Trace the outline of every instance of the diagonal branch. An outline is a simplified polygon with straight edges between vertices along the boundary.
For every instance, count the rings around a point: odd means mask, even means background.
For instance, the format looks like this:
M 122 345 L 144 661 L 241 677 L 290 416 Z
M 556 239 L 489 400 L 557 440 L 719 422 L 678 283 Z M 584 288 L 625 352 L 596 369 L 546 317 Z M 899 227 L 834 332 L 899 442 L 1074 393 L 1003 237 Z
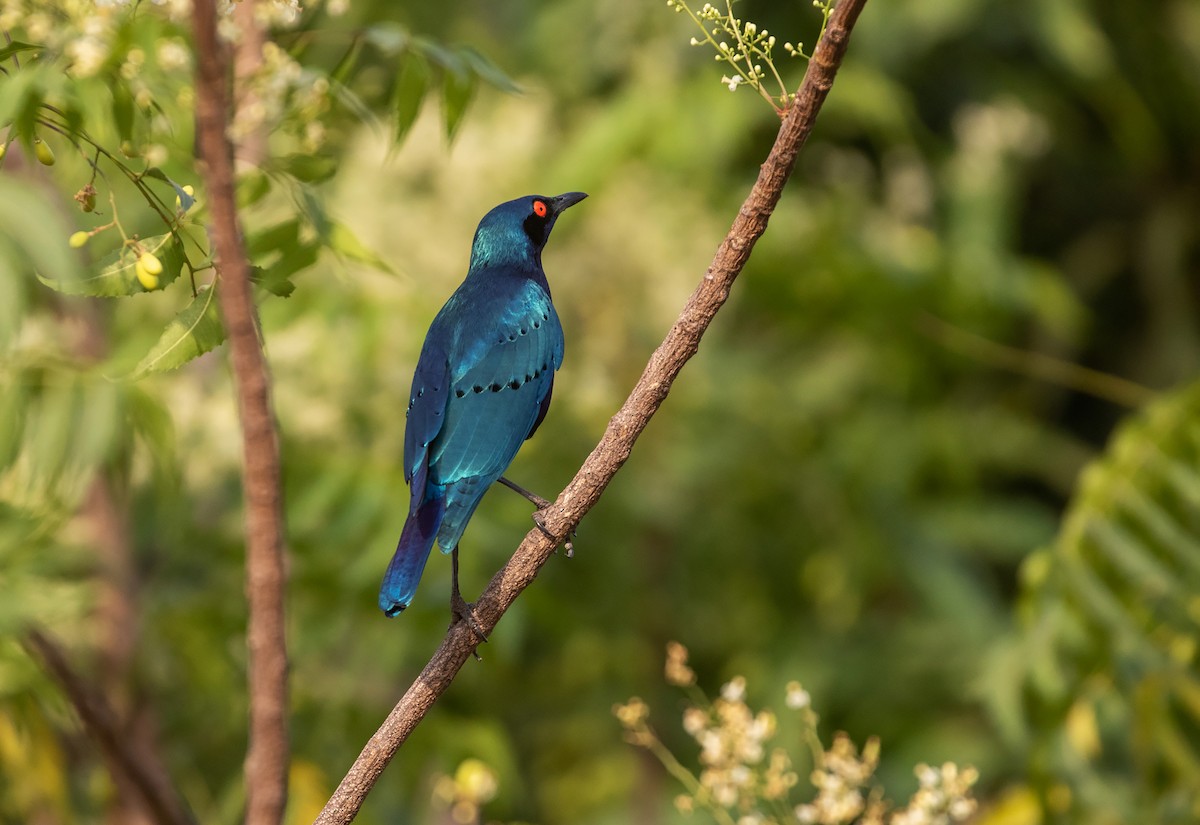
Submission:
M 684 364 L 696 353 L 702 335 L 728 296 L 734 281 L 747 262 L 754 244 L 762 234 L 841 64 L 852 28 L 867 0 L 841 0 L 830 19 L 825 35 L 818 44 L 797 97 L 785 115 L 774 146 L 760 170 L 760 174 L 707 271 L 621 409 L 613 417 L 599 443 L 552 506 L 541 512 L 546 529 L 556 537 L 566 537 L 590 510 L 631 453 L 633 445 L 667 395 Z M 366 745 L 315 822 L 319 825 L 343 825 L 352 821 L 379 776 L 440 694 L 448 687 L 477 644 L 474 632 L 462 621 L 452 626 L 434 656 Z M 506 565 L 495 575 L 474 607 L 480 629 L 487 635 L 552 554 L 557 543 L 537 528 L 529 532 Z
M 279 441 L 271 401 L 270 379 L 259 335 L 248 261 L 236 211 L 232 151 L 227 137 L 229 57 L 227 47 L 218 39 L 215 0 L 195 0 L 193 8 L 197 58 L 197 141 L 212 209 L 211 233 L 219 266 L 218 298 L 229 341 L 243 434 L 244 490 L 246 509 L 246 589 L 248 608 L 249 743 L 244 767 L 246 791 L 245 821 L 250 825 L 279 825 L 286 807 L 289 754 L 288 723 L 288 667 L 285 634 L 285 582 Z M 253 20 L 253 14 L 243 14 L 243 24 Z
M 192 825 L 195 821 L 177 793 L 163 766 L 147 760 L 132 747 L 115 711 L 103 695 L 71 667 L 59 645 L 39 630 L 31 629 L 26 633 L 23 644 L 65 693 L 93 740 L 97 743 L 114 779 L 125 779 L 138 794 L 156 823 L 160 825 Z

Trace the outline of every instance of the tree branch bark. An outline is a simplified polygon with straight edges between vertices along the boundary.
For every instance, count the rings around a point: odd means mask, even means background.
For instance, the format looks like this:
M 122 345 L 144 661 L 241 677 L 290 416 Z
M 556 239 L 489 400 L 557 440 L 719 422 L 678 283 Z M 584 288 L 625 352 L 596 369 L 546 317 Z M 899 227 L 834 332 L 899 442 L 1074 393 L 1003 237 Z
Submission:
M 226 132 L 229 116 L 229 49 L 218 39 L 215 0 L 195 0 L 193 13 L 197 56 L 197 145 L 206 169 L 206 186 L 212 213 L 211 233 L 219 265 L 218 300 L 228 337 L 243 433 L 244 489 L 246 508 L 246 588 L 248 607 L 249 742 L 245 764 L 246 802 L 245 820 L 248 825 L 278 825 L 286 808 L 289 759 L 287 657 L 285 634 L 285 573 L 278 434 L 272 407 L 269 375 L 260 340 L 248 262 L 236 212 L 232 150 Z
M 125 781 L 137 792 L 154 821 L 163 825 L 194 825 L 195 821 L 176 792 L 170 778 L 161 765 L 144 759 L 135 751 L 114 710 L 101 693 L 93 689 L 89 683 L 75 672 L 57 644 L 38 630 L 29 630 L 22 643 L 45 670 L 59 685 L 70 701 L 93 740 L 97 743 L 115 781 Z
M 532 529 L 503 568 L 493 578 L 475 605 L 475 615 L 481 630 L 490 635 L 503 614 L 534 579 L 559 542 L 577 526 L 630 455 L 635 442 L 665 398 L 684 364 L 696 353 L 703 334 L 727 298 L 731 287 L 748 260 L 755 242 L 764 233 L 800 150 L 810 133 L 846 51 L 849 36 L 866 0 L 840 0 L 814 53 L 795 101 L 786 113 L 775 142 L 752 189 L 702 279 L 621 409 L 612 417 L 601 440 L 551 507 L 542 512 L 544 525 L 559 541 L 548 538 L 540 529 Z M 452 626 L 428 664 L 368 742 L 316 820 L 316 825 L 343 825 L 352 821 L 383 770 L 441 693 L 445 691 L 478 643 L 473 631 L 461 620 Z

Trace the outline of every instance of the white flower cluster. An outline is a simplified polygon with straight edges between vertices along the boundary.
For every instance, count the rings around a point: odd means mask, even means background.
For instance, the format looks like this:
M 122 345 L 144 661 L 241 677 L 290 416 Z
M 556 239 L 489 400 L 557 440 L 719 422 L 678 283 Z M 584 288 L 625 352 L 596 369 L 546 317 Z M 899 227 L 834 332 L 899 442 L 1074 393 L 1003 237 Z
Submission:
M 193 0 L 152 0 L 140 3 L 135 0 L 0 0 L 0 29 L 9 33 L 13 38 L 43 46 L 51 53 L 66 55 L 70 72 L 77 77 L 87 77 L 96 73 L 108 60 L 111 55 L 118 23 L 128 14 L 155 14 L 180 27 L 190 26 Z M 303 10 L 300 0 L 265 0 L 256 4 L 256 15 L 260 23 L 269 28 L 289 28 L 298 24 Z M 222 18 L 220 31 L 228 39 L 237 39 L 238 33 L 232 14 L 238 3 L 234 0 L 218 0 L 218 10 Z M 335 16 L 346 12 L 349 0 L 325 0 L 327 12 Z M 309 0 L 308 5 L 317 5 L 322 0 Z
M 817 717 L 811 706 L 811 696 L 797 681 L 787 683 L 785 706 L 799 713 L 815 766 L 809 778 L 817 793 L 811 802 L 793 806 L 788 797 L 799 781 L 788 750 L 776 746 L 768 755 L 766 746 L 776 733 L 776 717 L 770 710 L 752 711 L 746 703 L 747 682 L 739 675 L 723 685 L 718 698 L 710 702 L 696 686 L 696 675 L 687 662 L 687 649 L 676 641 L 668 644 L 665 671 L 668 683 L 688 689 L 696 700 L 683 711 L 682 727 L 700 745 L 698 777 L 682 765 L 649 727 L 650 708 L 638 697 L 613 708 L 630 742 L 653 752 L 688 791 L 675 797 L 674 804 L 682 814 L 706 809 L 721 825 L 953 825 L 969 818 L 977 808 L 970 789 L 979 777 L 977 771 L 947 763 L 936 769 L 922 764 L 915 770 L 921 786 L 903 810 L 891 810 L 875 777 L 880 755 L 879 739 L 871 737 L 860 752 L 846 733 L 836 733 L 831 747 L 825 751 L 816 734 Z
M 812 772 L 810 779 L 818 793 L 812 802 L 797 806 L 795 810 L 796 820 L 801 823 L 819 823 L 823 825 L 837 825 L 852 822 L 866 810 L 868 805 L 868 794 L 864 793 L 872 781 L 879 757 L 879 743 L 877 739 L 870 739 L 860 755 L 851 739 L 843 732 L 835 736 L 832 747 L 825 753 L 820 767 Z
M 919 787 L 906 808 L 893 814 L 889 825 L 949 825 L 967 820 L 976 810 L 976 802 L 970 795 L 970 790 L 978 778 L 978 772 L 973 768 L 959 769 L 957 765 L 948 762 L 937 768 L 922 764 L 916 767 L 915 772 L 919 782 Z
M 726 0 L 724 11 L 707 2 L 695 13 L 684 0 L 667 0 L 667 6 L 677 13 L 686 12 L 703 33 L 703 38 L 691 37 L 690 42 L 692 46 L 709 45 L 717 52 L 713 59 L 727 64 L 733 71 L 732 75 L 722 76 L 721 82 L 734 92 L 743 85 L 752 88 L 769 103 L 781 116 L 794 99 L 794 95 L 783 81 L 773 61 L 772 52 L 777 40 L 765 27 L 760 31 L 756 23 L 739 19 L 734 15 L 732 5 L 735 0 Z M 818 40 L 823 36 L 836 0 L 812 0 L 812 5 L 822 13 L 822 24 Z M 808 59 L 803 43 L 784 42 L 783 48 L 790 56 Z M 779 88 L 777 93 L 768 92 L 765 85 L 769 81 Z

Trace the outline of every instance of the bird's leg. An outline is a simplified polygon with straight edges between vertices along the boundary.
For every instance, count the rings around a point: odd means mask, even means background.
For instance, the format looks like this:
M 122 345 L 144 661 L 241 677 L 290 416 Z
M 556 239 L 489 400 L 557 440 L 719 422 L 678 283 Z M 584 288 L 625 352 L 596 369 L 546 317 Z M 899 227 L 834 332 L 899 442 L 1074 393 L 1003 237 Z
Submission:
M 453 619 L 461 620 L 465 622 L 480 641 L 486 643 L 489 639 L 481 630 L 474 614 L 474 604 L 465 601 L 460 592 L 458 574 L 459 570 L 458 545 L 456 544 L 452 551 L 452 579 L 451 610 Z M 476 659 L 481 659 L 476 650 L 471 651 Z M 456 622 L 452 619 L 451 626 Z
M 557 541 L 557 537 L 547 529 L 541 517 L 540 512 L 551 505 L 551 501 L 537 495 L 503 476 L 498 479 L 500 483 L 527 499 L 537 508 L 532 515 L 532 519 L 541 532 L 549 538 Z M 562 543 L 568 558 L 573 558 L 573 545 L 572 540 L 576 533 L 572 531 Z
M 535 494 L 503 476 L 499 478 L 499 482 L 510 489 L 514 491 L 532 503 L 539 511 L 549 506 L 552 502 Z

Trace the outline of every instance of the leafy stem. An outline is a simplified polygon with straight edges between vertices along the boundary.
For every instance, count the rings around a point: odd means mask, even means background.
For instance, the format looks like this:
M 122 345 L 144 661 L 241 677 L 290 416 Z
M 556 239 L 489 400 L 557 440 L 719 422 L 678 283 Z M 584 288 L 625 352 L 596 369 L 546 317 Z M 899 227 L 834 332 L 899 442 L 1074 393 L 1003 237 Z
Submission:
M 188 241 L 202 257 L 208 257 L 208 251 L 188 233 L 181 232 L 180 214 L 173 213 L 166 201 L 145 181 L 150 170 L 136 171 L 84 131 L 68 127 L 65 123 L 42 116 L 36 119 L 38 125 L 63 136 L 79 151 L 92 170 L 91 185 L 98 175 L 108 183 L 108 178 L 100 166 L 99 161 L 102 156 L 115 166 L 135 188 L 163 223 L 175 242 L 179 244 L 189 273 L 193 296 L 197 294 L 195 273 L 206 267 L 194 265 L 185 250 Z M 129 241 L 117 218 L 117 206 L 111 192 L 111 183 L 109 200 L 114 222 L 127 245 Z M 42 108 L 59 118 L 66 120 L 66 113 L 52 105 L 43 103 Z M 81 141 L 96 153 L 91 158 L 80 145 Z

